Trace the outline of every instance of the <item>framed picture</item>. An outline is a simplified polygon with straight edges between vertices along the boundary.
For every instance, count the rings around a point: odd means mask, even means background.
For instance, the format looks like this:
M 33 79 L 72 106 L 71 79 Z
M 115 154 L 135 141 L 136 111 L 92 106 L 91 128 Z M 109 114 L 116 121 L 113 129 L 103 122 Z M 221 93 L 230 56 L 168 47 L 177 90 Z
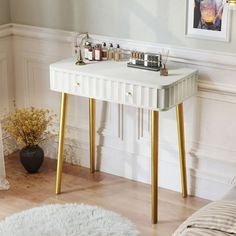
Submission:
M 201 38 L 212 40 L 223 41 L 229 41 L 230 12 L 229 9 L 228 4 L 226 4 L 226 0 L 187 0 L 186 29 L 186 34 L 188 37 Z

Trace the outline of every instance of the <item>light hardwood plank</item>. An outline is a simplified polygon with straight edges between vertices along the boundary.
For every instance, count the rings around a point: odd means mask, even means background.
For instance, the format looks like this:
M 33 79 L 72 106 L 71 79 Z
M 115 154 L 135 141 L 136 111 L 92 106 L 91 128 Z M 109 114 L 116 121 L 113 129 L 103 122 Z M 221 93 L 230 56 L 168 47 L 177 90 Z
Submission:
M 208 203 L 209 201 L 194 197 L 190 197 L 186 199 L 182 199 L 181 194 L 160 188 L 159 193 L 159 223 L 155 226 L 151 225 L 151 186 L 146 184 L 140 183 L 104 173 L 96 173 L 92 176 L 88 169 L 68 164 L 64 164 L 63 170 L 62 191 L 61 195 L 55 195 L 56 160 L 46 159 L 39 173 L 35 174 L 27 174 L 23 169 L 19 161 L 18 152 L 6 158 L 6 168 L 8 180 L 9 180 L 12 188 L 8 191 L 4 191 L 0 192 L 0 220 L 14 213 L 37 206 L 42 205 L 56 203 L 82 203 L 99 206 L 116 212 L 130 219 L 134 223 L 144 236 L 166 236 L 171 235 L 178 226 L 189 216 L 198 209 Z

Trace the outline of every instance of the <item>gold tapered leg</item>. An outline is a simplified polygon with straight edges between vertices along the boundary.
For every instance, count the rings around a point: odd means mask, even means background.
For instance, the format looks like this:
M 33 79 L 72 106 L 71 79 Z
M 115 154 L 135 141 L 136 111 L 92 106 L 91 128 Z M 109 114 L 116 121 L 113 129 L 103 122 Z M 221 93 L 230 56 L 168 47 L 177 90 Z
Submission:
M 187 196 L 187 181 L 186 168 L 185 149 L 185 144 L 184 125 L 184 118 L 183 107 L 183 103 L 177 105 L 176 110 L 177 123 L 178 133 L 179 151 L 180 165 L 181 176 L 182 190 L 182 195 L 185 199 Z
M 96 147 L 95 149 L 96 143 L 95 144 L 96 140 L 96 100 L 91 98 L 89 100 L 89 121 L 90 139 L 90 172 L 93 173 L 95 172 L 95 163 Z
M 151 128 L 151 141 L 152 169 L 152 223 L 155 224 L 157 223 L 158 219 L 158 141 L 159 133 L 158 135 L 159 125 L 159 115 L 158 111 L 152 111 L 151 122 L 152 127 Z
M 68 95 L 64 93 L 62 93 L 61 100 L 60 120 L 59 136 L 58 149 L 58 151 L 57 167 L 56 186 L 56 194 L 58 194 L 61 192 L 61 188 L 62 170 L 63 161 L 64 149 L 64 139 L 65 133 L 66 115 L 67 105 Z

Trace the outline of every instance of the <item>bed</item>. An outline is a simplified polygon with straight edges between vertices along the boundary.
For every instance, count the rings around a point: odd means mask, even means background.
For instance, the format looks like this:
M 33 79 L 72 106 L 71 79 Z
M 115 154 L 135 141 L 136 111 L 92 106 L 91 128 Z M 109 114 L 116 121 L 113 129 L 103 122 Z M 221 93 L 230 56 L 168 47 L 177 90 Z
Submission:
M 216 201 L 211 203 L 199 210 L 190 217 L 182 224 L 179 227 L 172 236 L 229 236 L 236 235 L 236 188 L 233 188 L 222 200 Z

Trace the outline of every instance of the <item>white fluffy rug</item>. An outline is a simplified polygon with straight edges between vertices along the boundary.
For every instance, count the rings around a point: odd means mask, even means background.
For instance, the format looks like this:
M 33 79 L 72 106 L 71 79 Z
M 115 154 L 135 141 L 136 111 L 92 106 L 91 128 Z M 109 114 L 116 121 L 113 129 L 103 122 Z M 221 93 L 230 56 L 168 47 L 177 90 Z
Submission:
M 3 236 L 140 236 L 139 232 L 134 227 L 131 222 L 115 213 L 94 206 L 71 204 L 61 205 L 58 204 L 54 205 L 49 205 L 32 209 L 19 213 L 13 215 L 0 222 L 0 235 Z

